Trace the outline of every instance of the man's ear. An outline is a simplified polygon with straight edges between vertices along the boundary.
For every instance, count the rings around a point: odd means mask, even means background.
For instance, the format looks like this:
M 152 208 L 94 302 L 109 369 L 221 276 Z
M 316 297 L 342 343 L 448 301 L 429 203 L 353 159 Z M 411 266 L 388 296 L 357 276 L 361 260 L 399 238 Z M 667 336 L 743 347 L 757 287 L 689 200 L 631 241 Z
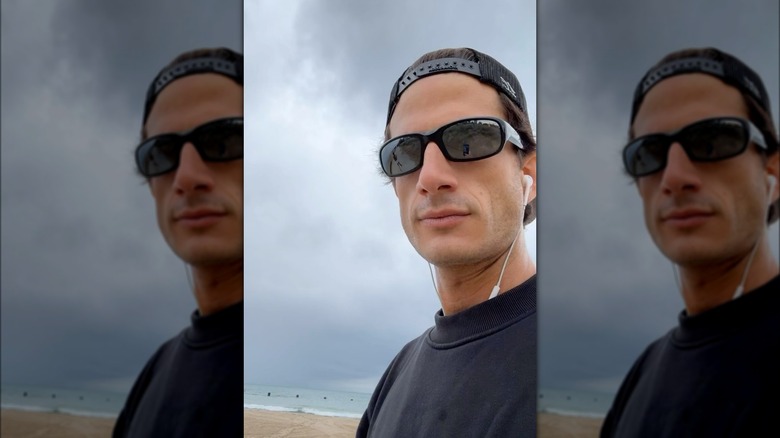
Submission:
M 538 177 L 537 179 L 536 151 L 530 154 L 525 156 L 523 164 L 522 169 L 524 175 L 528 175 L 532 177 L 534 182 L 531 188 L 531 192 L 529 195 L 528 200 L 529 202 L 536 198 L 536 192 Z
M 770 204 L 775 203 L 778 199 L 778 193 L 780 190 L 780 170 L 780 149 L 771 155 L 767 158 L 765 166 L 765 170 L 767 173 L 767 177 L 771 176 L 775 176 L 775 183 L 772 191 L 769 195 L 771 201 Z

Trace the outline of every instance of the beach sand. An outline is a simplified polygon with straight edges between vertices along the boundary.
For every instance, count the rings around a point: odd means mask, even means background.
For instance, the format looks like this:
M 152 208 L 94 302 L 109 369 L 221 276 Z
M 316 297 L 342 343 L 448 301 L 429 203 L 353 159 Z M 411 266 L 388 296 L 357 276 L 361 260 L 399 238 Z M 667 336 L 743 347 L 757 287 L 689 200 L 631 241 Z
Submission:
M 21 411 L 21 410 L 2 409 L 0 413 L 0 435 L 4 438 L 50 437 L 65 438 L 101 438 L 110 437 L 116 418 L 100 418 L 80 416 L 57 413 Z
M 591 438 L 598 437 L 600 429 L 603 419 L 560 415 L 548 413 L 539 413 L 537 417 L 538 425 L 538 438 Z
M 267 437 L 282 438 L 307 438 L 322 437 L 327 438 L 354 437 L 359 420 L 355 419 L 332 417 L 325 417 L 301 413 L 274 412 L 252 409 L 244 409 L 244 436 L 254 438 Z M 603 420 L 599 419 L 551 414 L 547 413 L 540 413 L 538 417 L 538 438 L 590 438 L 597 437 Z
M 316 437 L 329 438 L 354 437 L 360 419 L 320 416 L 302 413 L 276 412 L 253 409 L 244 409 L 244 437 L 265 438 L 312 438 Z
M 252 409 L 244 409 L 244 437 L 295 438 L 354 438 L 359 419 L 327 417 L 301 413 L 275 412 Z M 33 412 L 3 409 L 0 424 L 0 436 L 12 438 L 43 437 L 74 438 L 97 438 L 110 437 L 116 419 L 87 417 L 56 413 Z M 538 417 L 538 438 L 588 438 L 597 437 L 603 419 L 597 419 L 540 413 Z

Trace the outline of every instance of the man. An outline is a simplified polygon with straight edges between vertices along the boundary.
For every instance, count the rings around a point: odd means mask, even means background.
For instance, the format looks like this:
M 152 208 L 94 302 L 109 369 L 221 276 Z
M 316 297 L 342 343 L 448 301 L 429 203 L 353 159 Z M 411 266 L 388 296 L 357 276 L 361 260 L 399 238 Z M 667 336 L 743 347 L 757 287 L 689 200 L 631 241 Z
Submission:
M 443 308 L 435 316 L 435 326 L 405 346 L 389 366 L 375 390 L 357 431 L 357 437 L 504 437 L 535 436 L 536 362 L 536 293 L 535 266 L 526 249 L 522 226 L 533 220 L 536 176 L 535 143 L 522 90 L 515 75 L 494 59 L 473 49 L 446 49 L 426 54 L 407 69 L 392 89 L 387 119 L 386 140 L 380 150 L 380 163 L 398 198 L 403 228 L 415 250 L 436 270 L 434 286 Z
M 243 57 L 228 48 L 194 50 L 180 55 L 157 75 L 147 92 L 142 131 L 142 141 L 135 152 L 138 171 L 146 178 L 156 206 L 158 224 L 164 238 L 175 254 L 191 268 L 193 291 L 197 304 L 190 326 L 160 347 L 140 374 L 117 421 L 114 437 L 212 437 L 241 436 L 243 429 L 243 91 Z
M 738 58 L 713 48 L 684 50 L 668 54 L 645 75 L 636 90 L 632 112 L 629 144 L 624 149 L 624 162 L 629 175 L 634 176 L 643 205 L 646 225 L 654 242 L 679 271 L 678 285 L 685 305 L 677 327 L 649 346 L 636 362 L 619 390 L 602 430 L 602 437 L 760 436 L 777 429 L 776 416 L 780 409 L 780 277 L 767 234 L 767 225 L 777 219 L 779 157 L 777 134 L 770 111 L 770 102 L 761 78 Z

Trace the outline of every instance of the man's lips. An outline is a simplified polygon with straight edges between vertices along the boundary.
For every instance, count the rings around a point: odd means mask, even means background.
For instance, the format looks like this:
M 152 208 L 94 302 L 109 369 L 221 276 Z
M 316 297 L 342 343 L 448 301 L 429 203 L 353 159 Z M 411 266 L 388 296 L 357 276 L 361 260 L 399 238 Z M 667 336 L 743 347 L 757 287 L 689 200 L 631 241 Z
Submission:
M 662 214 L 661 217 L 662 222 L 675 226 L 686 227 L 698 225 L 702 223 L 714 215 L 714 214 L 711 210 L 695 207 L 688 207 L 684 208 L 678 208 L 670 210 Z
M 219 210 L 200 208 L 198 209 L 191 209 L 182 211 L 174 215 L 174 221 L 180 223 L 191 226 L 203 226 L 212 224 L 225 216 L 225 212 Z
M 438 210 L 433 210 L 427 211 L 420 215 L 419 214 L 418 220 L 424 224 L 432 226 L 452 226 L 464 220 L 469 214 L 467 211 L 455 209 L 440 209 Z

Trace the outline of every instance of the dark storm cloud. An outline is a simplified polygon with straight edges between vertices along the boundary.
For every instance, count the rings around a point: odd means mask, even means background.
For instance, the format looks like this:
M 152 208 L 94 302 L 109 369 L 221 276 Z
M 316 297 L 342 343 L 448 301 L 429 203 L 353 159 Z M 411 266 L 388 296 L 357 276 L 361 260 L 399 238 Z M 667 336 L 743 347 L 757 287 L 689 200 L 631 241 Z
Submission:
M 776 121 L 778 104 L 778 3 L 773 1 L 752 1 L 738 5 L 725 1 L 709 1 L 634 3 L 601 0 L 594 2 L 552 1 L 539 4 L 539 166 L 541 200 L 539 210 L 540 369 L 541 387 L 613 391 L 645 345 L 671 329 L 682 306 L 670 263 L 658 251 L 646 232 L 637 189 L 621 169 L 620 152 L 626 138 L 634 87 L 646 70 L 668 52 L 687 47 L 715 46 L 735 55 L 753 67 L 763 78 L 770 94 Z M 777 229 L 774 225 L 772 237 L 776 242 Z
M 152 199 L 147 188 L 134 173 L 132 152 L 139 136 L 144 91 L 156 72 L 178 53 L 201 46 L 222 46 L 241 49 L 241 2 L 216 6 L 207 2 L 135 2 L 131 4 L 78 1 L 41 4 L 17 1 L 2 3 L 2 382 L 126 390 L 156 346 L 186 325 L 194 304 L 182 263 L 168 249 L 157 229 Z

